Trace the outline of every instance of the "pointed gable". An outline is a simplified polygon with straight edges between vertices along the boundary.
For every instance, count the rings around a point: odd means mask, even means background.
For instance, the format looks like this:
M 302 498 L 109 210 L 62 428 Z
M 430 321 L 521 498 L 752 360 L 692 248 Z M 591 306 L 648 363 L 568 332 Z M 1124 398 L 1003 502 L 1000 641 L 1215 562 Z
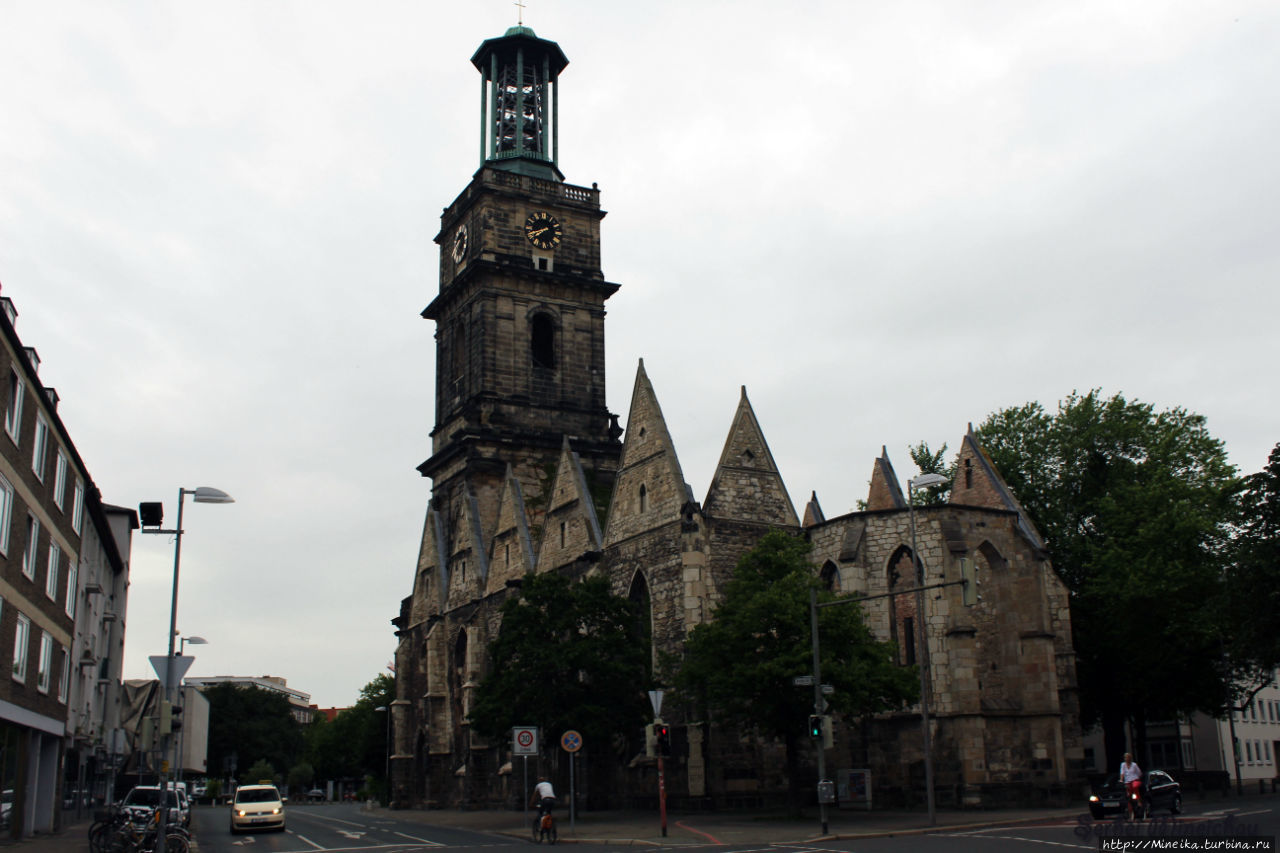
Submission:
M 479 508 L 471 489 L 467 484 L 457 518 L 453 519 L 447 602 L 446 607 L 450 609 L 466 604 L 477 598 L 484 587 L 487 573 L 487 554 L 481 534 Z
M 499 499 L 496 517 L 496 530 L 489 553 L 489 565 L 485 588 L 486 594 L 491 594 L 505 588 L 509 581 L 517 580 L 533 570 L 534 555 L 522 490 L 512 468 L 508 465 Z
M 896 474 L 887 454 L 887 449 L 882 445 L 882 454 L 874 463 L 867 503 L 867 510 L 906 509 L 907 504 Z
M 1018 513 L 1020 531 L 1035 548 L 1044 550 L 1044 542 L 1035 526 L 979 442 L 970 423 L 957 460 L 957 467 L 948 502 L 957 505 L 978 506 L 1011 511 Z
M 445 602 L 445 592 L 448 584 L 447 539 L 442 517 L 435 509 L 428 509 L 424 524 L 410 609 L 410 624 L 406 628 L 423 622 L 440 613 Z
M 736 412 L 704 504 L 704 512 L 708 517 L 783 526 L 798 526 L 799 520 L 743 386 Z
M 682 508 L 688 500 L 688 489 L 656 395 L 640 359 L 632 395 L 619 470 L 616 478 L 604 534 L 604 543 L 606 547 L 663 523 L 680 521 Z
M 816 497 L 816 491 L 811 491 L 811 497 L 805 507 L 802 524 L 806 528 L 812 527 L 825 521 L 825 516 Z
M 536 571 L 545 572 L 574 562 L 589 552 L 599 552 L 602 547 L 602 535 L 579 456 L 572 450 L 567 435 L 563 440 L 561 454 L 549 492 L 548 505 L 536 562 Z

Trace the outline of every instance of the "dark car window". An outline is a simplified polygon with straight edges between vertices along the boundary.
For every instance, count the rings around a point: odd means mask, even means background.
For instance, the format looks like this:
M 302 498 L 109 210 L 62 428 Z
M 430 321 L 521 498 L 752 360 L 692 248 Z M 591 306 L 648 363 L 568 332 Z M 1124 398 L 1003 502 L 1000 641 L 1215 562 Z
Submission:
M 253 802 L 267 802 L 278 801 L 280 797 L 276 789 L 270 788 L 268 789 L 257 789 L 241 790 L 237 791 L 236 801 L 240 803 Z

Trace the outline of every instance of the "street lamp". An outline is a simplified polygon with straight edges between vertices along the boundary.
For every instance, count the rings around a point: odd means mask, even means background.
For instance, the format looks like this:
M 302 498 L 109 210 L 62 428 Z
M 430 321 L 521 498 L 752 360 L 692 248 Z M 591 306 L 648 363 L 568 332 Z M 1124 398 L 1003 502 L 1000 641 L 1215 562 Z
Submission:
M 163 667 L 164 699 L 172 705 L 175 676 L 180 680 L 182 672 L 175 666 L 175 639 L 178 633 L 176 628 L 183 512 L 185 496 L 190 495 L 195 503 L 233 504 L 234 499 L 222 490 L 210 487 L 200 487 L 190 490 L 180 487 L 179 491 L 176 528 L 171 530 L 158 529 L 163 519 L 163 505 L 158 503 L 143 503 L 139 508 L 144 533 L 161 534 L 172 534 L 175 538 L 175 547 L 170 616 L 167 638 L 167 655 Z M 172 733 L 163 735 L 161 779 L 161 803 L 166 804 L 167 791 L 169 787 L 169 768 L 170 750 L 173 744 Z M 160 810 L 160 823 L 158 838 L 164 839 L 169 809 L 163 806 Z M 151 524 L 156 525 L 157 529 L 146 529 Z M 157 675 L 161 667 L 157 666 Z
M 176 751 L 177 777 L 180 782 L 185 777 L 184 750 L 186 729 L 185 724 L 179 733 Z M 178 657 L 182 658 L 186 643 L 194 645 L 208 644 L 208 640 L 199 636 L 191 636 L 189 637 L 180 637 Z M 185 713 L 185 691 L 182 685 L 179 685 L 179 698 Z
M 195 645 L 208 644 L 208 640 L 199 636 L 191 636 L 189 637 L 181 637 L 179 641 L 179 648 L 178 655 L 182 657 L 184 650 L 186 642 Z
M 378 706 L 373 709 L 379 712 L 386 712 L 387 716 L 387 735 L 385 753 L 385 775 L 387 787 L 387 807 L 390 807 L 391 799 L 391 782 L 389 768 L 389 764 L 391 749 L 391 715 L 389 706 Z
M 917 489 L 947 484 L 948 480 L 945 476 L 934 473 L 926 473 L 908 481 L 909 513 L 911 533 L 911 548 L 916 570 L 916 610 L 918 658 L 920 678 L 920 700 L 927 807 L 930 826 L 936 823 L 928 696 L 929 684 L 927 634 L 925 615 L 925 600 L 923 589 L 925 583 L 923 563 L 917 550 L 914 496 Z

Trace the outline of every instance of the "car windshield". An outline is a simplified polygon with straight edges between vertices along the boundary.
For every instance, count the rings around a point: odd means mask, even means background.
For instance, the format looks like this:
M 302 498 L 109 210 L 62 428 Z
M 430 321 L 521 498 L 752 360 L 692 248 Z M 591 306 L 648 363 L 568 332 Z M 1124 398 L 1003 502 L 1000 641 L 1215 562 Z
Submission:
M 156 807 L 159 803 L 159 796 L 160 792 L 158 788 L 140 789 L 135 788 L 129 792 L 124 802 L 126 806 L 139 806 Z M 174 791 L 169 791 L 167 799 L 170 808 L 177 806 Z
M 278 791 L 274 788 L 257 788 L 253 789 L 241 789 L 237 791 L 236 800 L 238 803 L 261 802 L 269 802 L 281 800 Z

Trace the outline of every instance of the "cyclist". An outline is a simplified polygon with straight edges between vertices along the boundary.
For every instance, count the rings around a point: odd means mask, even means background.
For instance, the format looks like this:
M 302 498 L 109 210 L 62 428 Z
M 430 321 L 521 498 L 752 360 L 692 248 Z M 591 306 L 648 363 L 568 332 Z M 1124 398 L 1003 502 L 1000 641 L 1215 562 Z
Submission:
M 1142 772 L 1140 768 L 1134 761 L 1131 753 L 1125 753 L 1123 762 L 1120 768 L 1119 775 L 1124 787 L 1127 807 L 1129 818 L 1133 817 L 1135 802 L 1141 803 L 1141 784 Z
M 553 787 L 546 776 L 539 776 L 530 804 L 537 807 L 539 820 L 545 815 L 551 814 L 556 803 L 556 799 Z

